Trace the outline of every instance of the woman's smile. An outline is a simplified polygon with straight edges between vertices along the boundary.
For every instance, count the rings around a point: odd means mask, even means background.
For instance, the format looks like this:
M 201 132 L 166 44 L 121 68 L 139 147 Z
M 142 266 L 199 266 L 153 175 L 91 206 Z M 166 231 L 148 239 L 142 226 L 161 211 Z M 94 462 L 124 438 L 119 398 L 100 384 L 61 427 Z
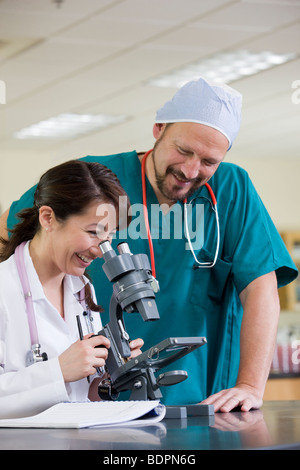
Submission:
M 79 260 L 80 264 L 84 267 L 85 267 L 89 266 L 94 259 L 95 258 L 90 258 L 81 254 L 77 253 L 75 253 L 75 254 Z

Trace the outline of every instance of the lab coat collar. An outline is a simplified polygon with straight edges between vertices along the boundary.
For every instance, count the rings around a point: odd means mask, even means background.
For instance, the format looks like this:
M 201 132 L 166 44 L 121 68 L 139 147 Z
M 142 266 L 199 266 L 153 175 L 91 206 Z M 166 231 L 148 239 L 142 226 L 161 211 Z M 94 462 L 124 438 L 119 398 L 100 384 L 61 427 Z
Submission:
M 78 297 L 80 292 L 81 292 L 85 285 L 89 282 L 87 278 L 84 276 L 80 276 L 82 277 L 68 275 L 66 274 L 64 279 L 64 283 L 65 289 L 69 289 L 74 295 L 74 296 Z
M 33 300 L 34 301 L 45 298 L 44 290 L 37 273 L 34 267 L 32 259 L 29 252 L 29 245 L 30 241 L 28 241 L 25 246 L 24 250 L 24 254 L 25 266 L 30 285 L 31 292 Z M 70 291 L 77 297 L 79 293 L 83 288 L 85 284 L 89 282 L 85 276 L 79 277 L 66 274 L 64 280 L 64 288 Z

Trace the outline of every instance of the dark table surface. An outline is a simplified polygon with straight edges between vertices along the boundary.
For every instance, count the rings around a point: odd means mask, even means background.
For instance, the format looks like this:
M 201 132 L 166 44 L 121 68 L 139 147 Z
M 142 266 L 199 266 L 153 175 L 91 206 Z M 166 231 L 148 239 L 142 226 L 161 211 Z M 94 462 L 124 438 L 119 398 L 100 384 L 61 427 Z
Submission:
M 129 451 L 136 450 L 144 450 L 149 452 L 137 453 L 141 457 L 146 460 L 148 453 L 168 450 L 177 451 L 190 451 L 186 455 L 191 454 L 192 450 L 265 449 L 300 449 L 300 401 L 267 401 L 261 409 L 248 412 L 217 413 L 211 416 L 203 417 L 190 417 L 182 419 L 166 419 L 155 425 L 140 427 L 136 426 L 106 427 L 94 429 L 0 429 L 0 450 L 104 450 L 108 451 L 123 450 Z

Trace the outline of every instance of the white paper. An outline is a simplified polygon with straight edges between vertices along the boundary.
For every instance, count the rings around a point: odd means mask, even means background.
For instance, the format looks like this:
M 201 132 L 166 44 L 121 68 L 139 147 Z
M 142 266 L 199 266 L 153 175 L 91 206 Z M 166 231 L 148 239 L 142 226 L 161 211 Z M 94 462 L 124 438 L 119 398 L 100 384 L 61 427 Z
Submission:
M 38 415 L 22 418 L 0 420 L 0 427 L 37 428 L 80 428 L 121 424 L 124 423 L 141 425 L 154 423 L 162 420 L 165 414 L 165 406 L 160 404 L 156 399 L 152 401 L 102 401 L 98 402 L 60 403 L 53 406 Z M 150 416 L 143 416 L 153 411 Z

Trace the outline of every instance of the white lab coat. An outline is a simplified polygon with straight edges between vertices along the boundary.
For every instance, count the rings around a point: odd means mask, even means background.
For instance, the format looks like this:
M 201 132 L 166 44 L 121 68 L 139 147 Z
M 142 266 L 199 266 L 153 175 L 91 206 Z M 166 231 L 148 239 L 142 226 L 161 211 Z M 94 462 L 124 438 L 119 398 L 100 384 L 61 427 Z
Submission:
M 31 343 L 24 297 L 20 280 L 18 274 L 14 255 L 0 264 L 0 418 L 19 417 L 38 413 L 55 404 L 64 401 L 80 401 L 87 400 L 89 385 L 87 379 L 65 384 L 63 378 L 59 363 L 58 356 L 79 338 L 76 315 L 80 315 L 81 322 L 84 335 L 88 333 L 84 311 L 76 296 L 83 287 L 83 281 L 78 277 L 66 275 L 64 279 L 64 298 L 65 320 L 61 317 L 59 313 L 46 298 L 30 256 L 27 243 L 24 251 L 25 265 L 31 289 L 41 351 L 47 353 L 48 361 L 36 363 L 26 367 L 26 355 L 31 347 Z M 96 334 L 102 327 L 99 312 L 93 312 L 94 319 L 93 323 Z

